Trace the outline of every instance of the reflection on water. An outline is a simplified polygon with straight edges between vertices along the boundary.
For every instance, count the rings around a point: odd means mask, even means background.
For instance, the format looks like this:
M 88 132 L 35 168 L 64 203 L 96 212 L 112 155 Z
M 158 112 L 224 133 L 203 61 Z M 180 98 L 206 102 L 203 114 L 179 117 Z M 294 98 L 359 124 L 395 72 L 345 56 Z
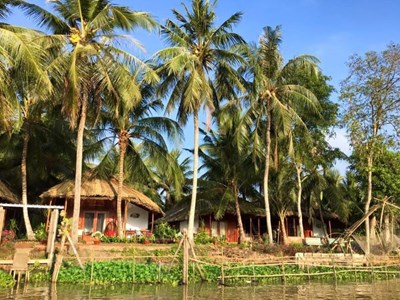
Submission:
M 248 300 L 257 299 L 383 299 L 387 300 L 400 298 L 400 280 L 394 280 L 370 282 L 346 283 L 335 284 L 333 283 L 309 283 L 298 285 L 281 285 L 277 284 L 262 286 L 251 286 L 229 287 L 217 286 L 213 284 L 199 284 L 186 287 L 157 286 L 142 285 L 129 286 L 125 285 L 121 286 L 104 287 L 98 286 L 97 287 L 70 285 L 55 285 L 37 286 L 31 285 L 23 286 L 23 284 L 10 290 L 0 290 L 0 299 L 27 299 L 62 300 L 66 299 L 70 300 L 83 299 L 152 299 L 156 300 L 167 299 L 180 299 L 184 300 L 195 299 L 222 299 L 226 300 L 231 299 L 244 299 Z

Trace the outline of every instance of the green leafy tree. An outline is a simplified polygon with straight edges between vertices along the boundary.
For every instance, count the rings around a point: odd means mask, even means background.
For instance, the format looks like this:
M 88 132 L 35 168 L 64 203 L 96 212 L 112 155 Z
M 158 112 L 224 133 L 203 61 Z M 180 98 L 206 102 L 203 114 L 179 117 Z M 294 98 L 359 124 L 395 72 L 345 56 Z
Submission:
M 341 83 L 341 97 L 344 112 L 342 120 L 347 130 L 350 139 L 350 143 L 357 158 L 358 168 L 365 174 L 367 185 L 364 207 L 365 214 L 369 211 L 373 196 L 373 174 L 376 158 L 382 148 L 394 145 L 398 141 L 400 104 L 400 44 L 390 44 L 383 52 L 368 52 L 363 56 L 356 55 L 351 57 L 348 64 L 350 76 Z M 370 253 L 370 241 L 369 218 L 365 220 L 366 232 L 366 254 Z
M 51 13 L 36 5 L 17 0 L 17 4 L 25 10 L 27 14 L 36 17 L 40 24 L 49 28 L 53 34 L 47 36 L 47 41 L 56 42 L 62 47 L 62 53 L 52 63 L 49 69 L 54 80 L 60 84 L 59 88 L 63 91 L 63 109 L 70 121 L 71 126 L 75 128 L 77 123 L 75 188 L 72 233 L 72 239 L 75 244 L 78 238 L 78 225 L 80 210 L 80 194 L 83 158 L 83 140 L 86 123 L 88 108 L 96 105 L 100 106 L 104 95 L 114 95 L 114 99 L 122 101 L 130 101 L 124 104 L 131 107 L 139 101 L 137 86 L 130 76 L 129 67 L 134 66 L 147 69 L 147 66 L 134 56 L 117 46 L 124 41 L 132 42 L 133 41 L 121 32 L 132 32 L 135 28 L 154 29 L 155 23 L 149 14 L 142 12 L 137 12 L 123 6 L 114 5 L 109 0 L 61 0 L 51 2 L 56 15 Z
M 121 238 L 123 235 L 122 210 L 122 196 L 123 184 L 125 177 L 125 164 L 130 164 L 127 166 L 130 174 L 135 173 L 137 178 L 141 177 L 146 178 L 155 178 L 153 167 L 160 168 L 172 168 L 171 160 L 164 135 L 171 141 L 177 141 L 182 135 L 181 129 L 177 123 L 169 118 L 158 116 L 152 116 L 152 113 L 163 107 L 161 101 L 157 100 L 151 100 L 152 94 L 145 90 L 141 94 L 143 98 L 134 108 L 130 109 L 123 105 L 115 106 L 103 114 L 105 126 L 105 133 L 110 132 L 114 134 L 110 136 L 106 138 L 116 139 L 119 151 L 118 164 L 117 170 L 119 183 L 117 198 L 117 220 L 118 234 Z M 113 153 L 112 147 L 102 160 L 110 160 L 109 155 Z M 151 164 L 145 161 L 152 160 Z
M 204 142 L 200 147 L 201 152 L 201 156 L 204 162 L 203 168 L 205 169 L 205 173 L 201 178 L 210 182 L 217 183 L 220 188 L 221 203 L 228 202 L 225 198 L 233 198 L 239 231 L 239 244 L 245 241 L 245 234 L 241 214 L 239 199 L 244 186 L 252 186 L 255 182 L 250 180 L 256 177 L 251 175 L 256 172 L 252 169 L 253 164 L 251 154 L 250 147 L 242 146 L 244 143 L 236 140 L 242 138 L 237 130 L 242 117 L 242 111 L 233 105 L 228 105 L 218 112 L 216 119 L 219 128 L 215 131 L 211 131 L 205 135 Z
M 274 29 L 270 27 L 265 27 L 259 42 L 259 47 L 253 47 L 249 52 L 249 68 L 244 72 L 248 77 L 248 84 L 252 101 L 251 106 L 247 114 L 246 124 L 252 124 L 256 128 L 255 133 L 252 137 L 252 144 L 258 148 L 265 141 L 263 190 L 266 215 L 266 219 L 269 243 L 273 243 L 269 194 L 269 176 L 271 160 L 271 136 L 272 128 L 276 131 L 280 132 L 285 136 L 289 134 L 294 123 L 305 124 L 297 112 L 301 108 L 302 111 L 306 107 L 311 110 L 317 111 L 319 107 L 317 99 L 313 93 L 303 86 L 292 82 L 286 79 L 292 78 L 292 73 L 300 71 L 310 75 L 317 75 L 319 72 L 316 65 L 316 58 L 306 55 L 293 58 L 285 64 L 279 51 L 279 45 L 281 41 L 280 25 Z
M 178 119 L 181 124 L 186 124 L 188 117 L 193 114 L 194 126 L 193 182 L 191 204 L 189 217 L 188 232 L 189 238 L 193 241 L 194 222 L 196 199 L 198 168 L 199 120 L 199 112 L 202 107 L 207 107 L 210 111 L 214 110 L 213 100 L 222 98 L 231 92 L 236 90 L 234 83 L 241 84 L 234 66 L 242 61 L 242 57 L 234 50 L 235 46 L 244 44 L 244 40 L 237 34 L 232 32 L 232 27 L 240 21 L 242 13 L 235 13 L 226 20 L 219 26 L 215 26 L 216 15 L 215 10 L 216 1 L 212 2 L 205 0 L 193 0 L 190 9 L 185 5 L 183 5 L 186 15 L 181 14 L 176 9 L 172 10 L 177 22 L 168 19 L 161 30 L 162 37 L 169 43 L 171 47 L 163 49 L 157 53 L 156 57 L 161 63 L 160 71 L 163 79 L 159 89 L 159 94 L 168 97 L 167 112 L 177 109 Z

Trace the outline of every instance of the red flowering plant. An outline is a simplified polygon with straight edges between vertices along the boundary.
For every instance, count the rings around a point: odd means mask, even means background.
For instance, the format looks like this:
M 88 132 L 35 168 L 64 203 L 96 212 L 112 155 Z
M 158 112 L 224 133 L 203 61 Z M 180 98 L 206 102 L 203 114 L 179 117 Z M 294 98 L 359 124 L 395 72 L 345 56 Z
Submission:
M 15 237 L 15 232 L 13 230 L 9 229 L 5 229 L 5 231 L 4 229 L 1 235 L 2 239 L 1 240 L 5 242 L 8 242 L 14 239 Z

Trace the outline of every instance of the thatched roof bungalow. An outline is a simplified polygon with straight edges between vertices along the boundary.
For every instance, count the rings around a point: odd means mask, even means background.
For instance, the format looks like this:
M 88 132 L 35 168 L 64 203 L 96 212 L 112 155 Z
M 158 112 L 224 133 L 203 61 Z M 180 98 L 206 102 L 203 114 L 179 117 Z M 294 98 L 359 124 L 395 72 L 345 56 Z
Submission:
M 0 203 L 3 202 L 12 203 L 16 204 L 19 203 L 19 200 L 17 196 L 9 190 L 7 186 L 1 181 L 0 182 Z
M 116 231 L 116 218 L 118 181 L 114 178 L 108 179 L 104 179 L 89 177 L 82 178 L 81 193 L 81 203 L 79 229 L 79 235 L 87 236 L 96 231 L 106 232 L 107 231 Z M 147 196 L 135 189 L 125 184 L 123 187 L 122 200 L 123 203 L 122 208 L 124 228 L 126 232 L 153 229 L 154 221 L 155 216 L 162 216 L 163 213 L 160 207 Z M 67 180 L 42 193 L 40 196 L 43 200 L 51 204 L 64 205 L 67 217 L 73 217 L 74 180 Z
M 233 202 L 229 202 L 220 207 L 220 202 L 203 198 L 199 198 L 196 203 L 195 232 L 202 228 L 212 236 L 220 237 L 224 236 L 228 242 L 238 242 L 238 229 L 236 212 L 235 207 Z M 265 226 L 265 210 L 252 203 L 241 200 L 240 207 L 245 231 L 249 237 L 261 238 L 262 233 Z M 189 198 L 183 200 L 167 211 L 163 220 L 182 230 L 188 226 L 190 203 Z

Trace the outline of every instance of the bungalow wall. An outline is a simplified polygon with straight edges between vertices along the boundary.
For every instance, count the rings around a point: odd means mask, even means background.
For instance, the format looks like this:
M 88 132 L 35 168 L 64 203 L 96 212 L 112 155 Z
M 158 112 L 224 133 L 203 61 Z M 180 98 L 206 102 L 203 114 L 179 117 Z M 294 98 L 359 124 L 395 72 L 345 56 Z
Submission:
M 131 203 L 128 203 L 127 213 L 126 228 L 128 230 L 135 230 L 148 229 L 149 221 L 149 215 L 150 215 L 148 211 Z
M 305 237 L 314 237 L 319 238 L 324 237 L 324 230 L 322 221 L 318 219 L 313 218 L 310 224 L 307 217 L 303 217 L 303 221 L 304 233 Z M 288 236 L 289 242 L 297 242 L 301 243 L 302 241 L 300 237 L 299 220 L 297 216 L 288 216 L 285 220 L 286 231 Z M 325 222 L 325 226 L 328 236 L 333 237 L 337 236 L 338 232 L 342 232 L 345 226 L 341 222 L 337 220 L 327 219 Z
M 78 234 L 81 236 L 91 236 L 92 233 L 96 231 L 104 232 L 108 224 L 113 225 L 111 229 L 115 230 L 117 220 L 116 209 L 117 209 L 115 200 L 91 200 L 81 199 L 80 218 L 78 228 Z M 126 230 L 135 230 L 148 229 L 149 225 L 149 212 L 146 210 L 131 203 L 128 203 L 127 211 Z M 66 214 L 67 218 L 72 218 L 73 214 L 73 199 L 69 199 L 65 205 L 66 207 Z M 123 201 L 122 206 L 122 218 L 124 218 L 125 204 Z M 63 205 L 63 199 L 57 200 L 58 204 Z
M 197 233 L 202 226 L 208 234 L 213 237 L 225 237 L 227 242 L 238 242 L 238 232 L 236 218 L 235 216 L 226 214 L 223 219 L 217 220 L 211 215 L 205 215 L 195 219 L 194 226 L 194 232 Z M 187 220 L 179 222 L 179 229 L 181 232 L 185 229 L 187 230 L 188 226 L 188 222 Z

